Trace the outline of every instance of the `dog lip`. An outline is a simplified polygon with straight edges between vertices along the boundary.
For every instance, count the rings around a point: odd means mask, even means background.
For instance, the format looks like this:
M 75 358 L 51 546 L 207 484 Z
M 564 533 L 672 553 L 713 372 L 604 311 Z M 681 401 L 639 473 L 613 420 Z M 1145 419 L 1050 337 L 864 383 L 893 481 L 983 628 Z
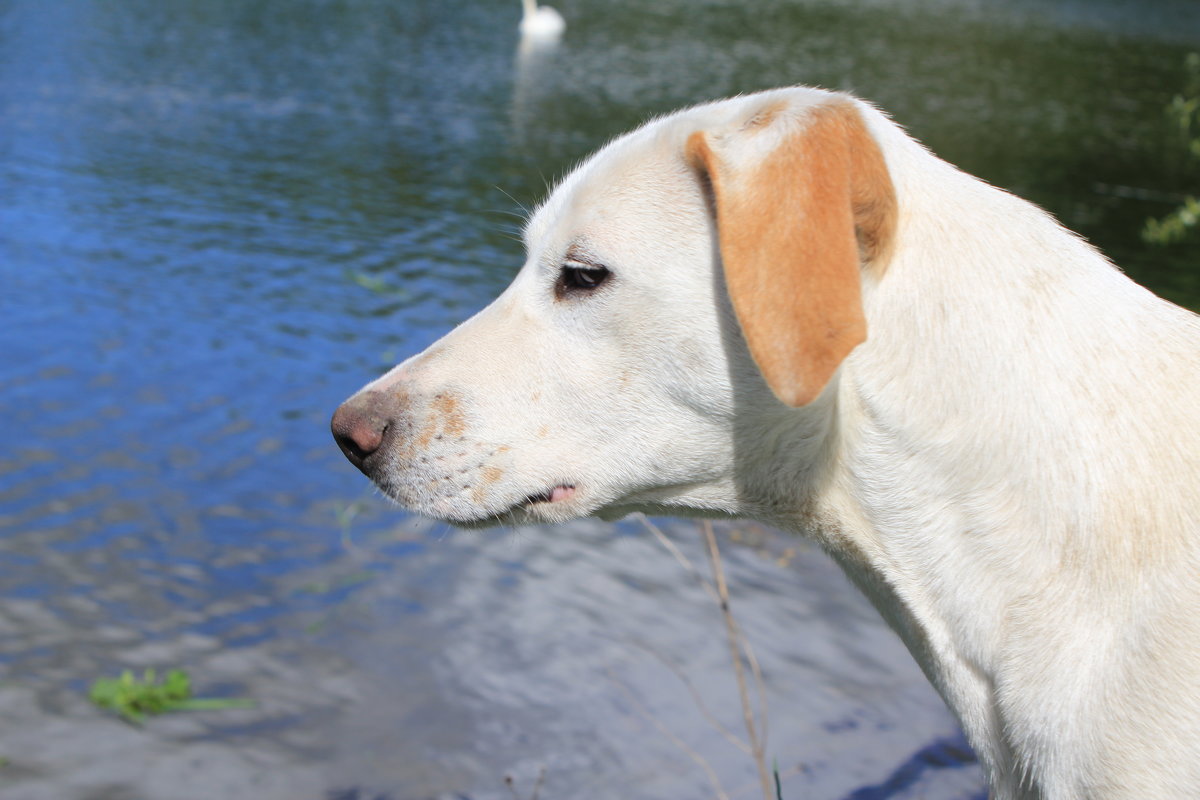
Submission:
M 559 484 L 543 492 L 526 496 L 517 506 L 522 507 L 544 503 L 548 504 L 552 503 L 563 502 L 573 497 L 575 493 L 575 486 L 572 484 Z
M 540 493 L 527 495 L 524 499 L 498 512 L 478 517 L 465 518 L 460 516 L 450 516 L 442 517 L 446 522 L 467 529 L 478 529 L 504 525 L 514 525 L 525 524 L 539 521 L 532 513 L 534 508 L 565 502 L 575 497 L 576 489 L 575 484 L 559 484 Z
M 530 495 L 524 498 L 518 505 L 521 506 L 526 506 L 541 503 L 547 503 L 551 502 L 552 496 L 552 490 L 547 490 L 547 491 L 537 494 Z

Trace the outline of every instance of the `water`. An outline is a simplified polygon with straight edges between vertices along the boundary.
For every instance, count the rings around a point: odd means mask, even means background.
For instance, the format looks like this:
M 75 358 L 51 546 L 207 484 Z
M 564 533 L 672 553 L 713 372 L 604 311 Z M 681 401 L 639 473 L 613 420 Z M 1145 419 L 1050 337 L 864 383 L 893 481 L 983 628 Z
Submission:
M 875 101 L 945 158 L 1045 206 L 1101 246 L 1137 279 L 1179 303 L 1200 308 L 1200 247 L 1148 248 L 1137 236 L 1144 218 L 1165 213 L 1200 181 L 1162 110 L 1184 83 L 1184 54 L 1200 48 L 1200 8 L 1190 2 L 969 2 L 615 2 L 558 0 L 570 26 L 560 49 L 519 53 L 516 2 L 208 2 L 40 3 L 12 0 L 0 5 L 0 709 L 0 797 L 17 799 L 224 798 L 347 800 L 510 797 L 502 776 L 511 773 L 526 796 L 544 766 L 543 798 L 685 798 L 714 796 L 704 771 L 675 739 L 706 759 L 729 792 L 751 798 L 757 784 L 749 761 L 706 723 L 688 681 L 714 715 L 736 729 L 741 717 L 715 610 L 694 579 L 640 528 L 587 522 L 561 528 L 467 534 L 403 516 L 380 501 L 336 451 L 326 429 L 332 408 L 359 385 L 484 305 L 518 269 L 520 216 L 575 159 L 653 114 L 722 95 L 798 82 L 853 90 Z M 769 692 L 771 743 L 787 798 L 970 798 L 983 796 L 980 774 L 949 716 L 898 643 L 826 560 L 803 543 L 742 525 L 726 546 L 737 611 L 762 660 Z M 256 709 L 163 717 L 138 730 L 93 711 L 84 696 L 93 678 L 145 666 L 189 668 L 200 694 L 255 697 Z M 678 523 L 670 535 L 703 568 L 694 525 Z

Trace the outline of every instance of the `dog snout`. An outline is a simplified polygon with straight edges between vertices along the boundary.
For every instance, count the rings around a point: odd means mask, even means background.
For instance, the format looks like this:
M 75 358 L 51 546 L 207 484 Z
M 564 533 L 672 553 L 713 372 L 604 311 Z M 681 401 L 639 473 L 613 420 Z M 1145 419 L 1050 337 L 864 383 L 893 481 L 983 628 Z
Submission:
M 338 407 L 331 420 L 331 430 L 336 442 L 343 453 L 352 464 L 369 476 L 372 465 L 371 456 L 380 451 L 387 433 L 395 424 L 395 420 L 400 405 L 385 392 L 369 391 L 356 394 Z

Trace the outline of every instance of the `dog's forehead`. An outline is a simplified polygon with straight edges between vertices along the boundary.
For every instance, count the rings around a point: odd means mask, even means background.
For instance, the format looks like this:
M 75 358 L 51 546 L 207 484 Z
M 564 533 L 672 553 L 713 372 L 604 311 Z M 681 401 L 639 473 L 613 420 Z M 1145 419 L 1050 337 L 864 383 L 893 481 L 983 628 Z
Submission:
M 598 219 L 637 226 L 638 218 L 693 212 L 693 204 L 703 201 L 696 189 L 696 174 L 686 155 L 687 139 L 698 130 L 718 135 L 768 118 L 788 107 L 794 111 L 828 102 L 836 94 L 821 90 L 797 87 L 737 97 L 687 108 L 654 120 L 618 138 L 581 163 L 564 178 L 533 215 L 524 233 L 528 248 L 545 247 L 557 236 L 565 235 L 565 230 L 587 228 Z
M 683 145 L 686 138 L 685 128 L 676 118 L 655 122 L 616 140 L 586 160 L 565 178 L 538 209 L 531 219 L 525 233 L 529 247 L 545 246 L 557 238 L 626 226 L 667 209 L 684 194 L 692 178 L 683 155 Z

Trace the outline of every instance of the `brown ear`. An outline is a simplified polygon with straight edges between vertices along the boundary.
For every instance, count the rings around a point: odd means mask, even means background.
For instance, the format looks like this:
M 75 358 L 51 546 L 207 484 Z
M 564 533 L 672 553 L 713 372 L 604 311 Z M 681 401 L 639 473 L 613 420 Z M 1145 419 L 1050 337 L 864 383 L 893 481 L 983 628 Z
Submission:
M 882 271 L 895 229 L 896 203 L 893 186 L 881 153 L 856 108 L 848 101 L 835 101 L 807 110 L 802 116 L 788 115 L 780 104 L 765 110 L 736 132 L 721 136 L 695 132 L 686 143 L 689 161 L 708 176 L 715 200 L 720 249 L 728 292 L 752 356 L 777 398 L 791 406 L 802 406 L 817 398 L 845 357 L 868 335 L 861 300 L 861 265 L 865 260 L 877 271 Z

